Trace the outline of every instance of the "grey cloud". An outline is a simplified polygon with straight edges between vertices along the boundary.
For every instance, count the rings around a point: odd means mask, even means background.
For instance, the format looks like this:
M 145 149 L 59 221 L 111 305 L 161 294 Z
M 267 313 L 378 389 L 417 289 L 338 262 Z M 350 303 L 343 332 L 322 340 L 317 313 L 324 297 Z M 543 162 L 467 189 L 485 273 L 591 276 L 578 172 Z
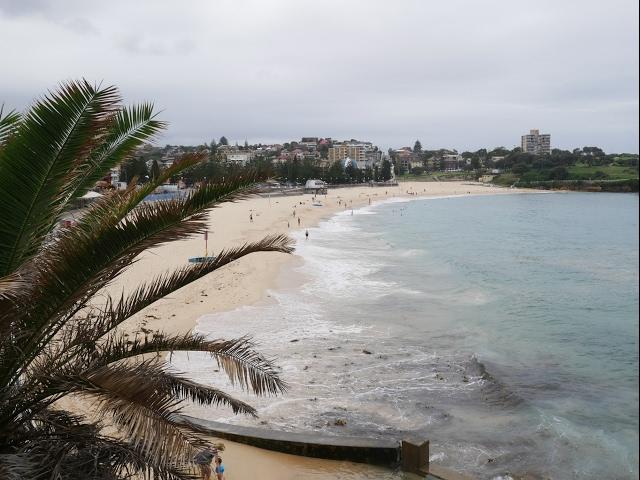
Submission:
M 180 54 L 187 54 L 193 51 L 195 46 L 193 41 L 186 38 L 175 39 L 159 38 L 147 38 L 134 34 L 130 34 L 116 42 L 120 48 L 126 52 L 138 55 L 161 56 Z
M 462 149 L 515 144 L 523 132 L 536 127 L 551 133 L 554 145 L 566 148 L 596 143 L 609 151 L 638 151 L 638 3 L 631 0 L 611 0 L 606 8 L 597 0 L 555 2 L 550 0 L 526 3 L 503 0 L 431 2 L 401 0 L 394 2 L 367 0 L 307 2 L 292 0 L 242 0 L 162 2 L 113 0 L 109 2 L 51 1 L 31 1 L 0 20 L 0 36 L 9 34 L 17 50 L 2 55 L 13 67 L 0 79 L 0 92 L 17 92 L 3 101 L 22 109 L 21 99 L 41 92 L 28 89 L 52 87 L 60 80 L 80 76 L 120 86 L 127 100 L 154 100 L 171 126 L 163 140 L 173 143 L 203 142 L 222 135 L 238 141 L 284 140 L 304 135 L 370 139 L 384 148 L 412 143 L 417 137 L 428 147 L 450 146 Z M 6 0 L 0 0 L 0 11 L 6 12 Z M 67 33 L 55 30 L 64 24 Z
M 98 29 L 94 26 L 92 22 L 85 18 L 79 17 L 75 17 L 68 20 L 63 21 L 62 24 L 63 26 L 76 33 L 82 35 L 95 35 L 99 34 Z
M 45 10 L 48 10 L 51 5 L 50 0 L 0 0 L 0 12 L 12 16 L 29 15 L 35 13 L 40 13 Z

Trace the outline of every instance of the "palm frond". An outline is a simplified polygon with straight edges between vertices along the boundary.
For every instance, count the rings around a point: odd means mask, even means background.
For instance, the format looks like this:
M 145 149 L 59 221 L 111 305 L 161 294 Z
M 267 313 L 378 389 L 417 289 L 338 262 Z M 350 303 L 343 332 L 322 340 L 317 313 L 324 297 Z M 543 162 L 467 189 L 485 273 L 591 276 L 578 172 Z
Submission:
M 165 274 L 148 283 L 141 285 L 128 297 L 121 297 L 116 303 L 107 295 L 105 304 L 99 312 L 90 310 L 84 318 L 70 320 L 60 333 L 58 341 L 48 354 L 46 363 L 55 371 L 55 365 L 63 365 L 87 348 L 93 353 L 100 339 L 133 315 L 149 305 L 182 287 L 250 253 L 265 251 L 272 251 L 290 253 L 292 248 L 290 239 L 283 235 L 274 235 L 261 241 L 247 244 L 240 247 L 221 252 L 214 260 L 200 264 L 183 268 L 171 274 Z M 37 370 L 41 368 L 42 361 L 38 363 Z M 155 351 L 159 346 L 155 345 L 151 351 Z M 179 349 L 174 343 L 171 348 Z
M 85 162 L 75 170 L 73 186 L 68 197 L 73 198 L 81 196 L 103 177 L 109 173 L 110 169 L 126 160 L 137 147 L 150 140 L 161 130 L 165 128 L 166 123 L 156 119 L 153 110 L 153 105 L 148 102 L 143 104 L 121 109 L 113 116 L 107 128 L 105 137 L 99 146 L 90 153 Z
M 3 113 L 4 108 L 0 105 L 0 149 L 2 149 L 3 145 L 10 136 L 15 132 L 19 125 L 22 117 L 19 113 L 15 111 L 11 111 L 6 114 Z
M 12 298 L 16 298 L 23 290 L 29 286 L 31 280 L 26 276 L 15 272 L 0 278 L 0 309 L 2 304 L 3 300 L 7 300 Z M 0 321 L 0 332 L 1 330 L 1 319 Z
M 151 338 L 137 339 L 124 341 L 120 340 L 113 343 L 110 348 L 98 347 L 102 352 L 95 355 L 102 356 L 102 361 L 115 362 L 124 359 L 151 353 L 183 351 L 190 351 L 207 352 L 212 356 L 227 375 L 233 385 L 237 385 L 258 395 L 277 394 L 285 392 L 287 388 L 286 383 L 280 378 L 279 373 L 272 360 L 265 357 L 257 352 L 251 339 L 247 337 L 229 340 L 218 339 L 210 340 L 199 334 L 190 333 L 180 336 L 167 336 L 157 331 Z
M 73 228 L 64 233 L 58 241 L 37 258 L 37 266 L 32 268 L 38 272 L 32 288 L 24 291 L 21 300 L 14 302 L 15 308 L 3 313 L 23 322 L 19 330 L 29 332 L 28 338 L 15 346 L 16 352 L 14 365 L 28 365 L 65 322 L 86 306 L 89 299 L 110 282 L 144 250 L 203 231 L 206 224 L 206 211 L 221 203 L 243 198 L 250 194 L 253 178 L 235 178 L 221 185 L 209 185 L 185 198 L 142 204 L 114 227 L 106 230 Z M 9 368 L 6 373 L 15 381 L 18 377 L 20 369 Z
M 27 258 L 31 257 L 43 241 L 61 210 L 69 175 L 78 162 L 78 158 L 84 158 L 102 136 L 107 119 L 115 110 L 119 97 L 115 88 L 96 89 L 85 81 L 68 83 L 61 86 L 58 92 L 50 94 L 36 103 L 21 121 L 19 126 L 0 150 L 0 203 L 5 214 L 0 221 L 0 276 L 11 273 Z
M 140 371 L 135 371 L 138 381 L 146 384 L 146 386 L 177 400 L 189 400 L 200 405 L 213 406 L 227 406 L 231 408 L 234 414 L 246 414 L 256 417 L 256 410 L 248 404 L 233 397 L 220 389 L 200 384 L 184 377 L 179 373 L 166 370 L 169 366 L 160 360 L 153 363 L 148 362 L 143 366 L 144 376 L 139 375 Z M 108 358 L 115 358 L 114 352 L 102 350 L 95 360 L 98 365 L 104 361 L 103 355 Z M 133 348 L 128 351 L 124 348 L 120 351 L 122 359 L 131 359 L 137 349 Z M 179 338 L 173 344 L 179 346 Z M 105 365 L 111 365 L 112 361 Z
M 276 236 L 222 252 L 211 261 L 160 274 L 127 295 L 113 299 L 103 290 L 146 250 L 205 230 L 208 211 L 222 203 L 239 200 L 253 193 L 252 185 L 263 173 L 241 173 L 220 184 L 206 184 L 183 198 L 152 203 L 143 201 L 160 183 L 203 160 L 205 153 L 189 154 L 142 187 L 134 180 L 124 192 L 115 192 L 94 203 L 70 229 L 54 227 L 71 200 L 83 194 L 92 184 L 165 126 L 155 117 L 151 103 L 122 109 L 115 87 L 100 88 L 85 81 L 67 83 L 39 100 L 24 115 L 0 113 L 0 379 L 0 477 L 45 480 L 62 478 L 114 480 L 128 478 L 179 480 L 195 478 L 193 456 L 207 443 L 197 426 L 185 424 L 178 416 L 184 401 L 231 408 L 235 413 L 256 414 L 254 408 L 217 388 L 202 385 L 171 369 L 159 352 L 196 351 L 209 353 L 234 384 L 260 395 L 281 393 L 287 388 L 273 362 L 256 351 L 250 339 L 210 340 L 195 334 L 128 337 L 117 327 L 126 319 L 170 293 L 250 253 L 262 251 L 291 252 L 291 243 L 285 236 Z M 59 410 L 58 400 L 72 393 L 94 401 L 94 413 L 119 430 L 118 439 L 108 437 L 100 423 Z
M 141 186 L 137 185 L 135 181 L 130 182 L 129 187 L 124 191 L 118 191 L 104 197 L 92 205 L 76 225 L 75 228 L 97 235 L 100 231 L 113 228 L 158 187 L 180 172 L 202 161 L 207 156 L 200 152 L 191 152 L 183 155 L 169 167 L 163 170 L 160 175 Z
M 233 384 L 237 384 L 244 389 L 250 389 L 258 395 L 283 393 L 287 388 L 286 384 L 280 377 L 277 369 L 272 361 L 258 353 L 252 340 L 246 337 L 230 340 L 209 340 L 200 334 L 190 333 L 182 335 L 166 335 L 156 331 L 152 337 L 136 338 L 132 340 L 117 333 L 102 344 L 97 345 L 92 361 L 101 366 L 151 353 L 158 353 L 182 351 L 201 352 L 207 352 L 213 357 L 226 373 Z
M 60 410 L 49 410 L 35 415 L 27 436 L 18 451 L 9 455 L 0 456 L 0 473 L 7 473 L 2 478 L 34 479 L 43 478 L 85 479 L 86 478 L 115 479 L 129 478 L 135 474 L 137 478 L 152 480 L 160 479 L 173 480 L 195 479 L 193 467 L 187 463 L 178 466 L 170 459 L 165 458 L 158 462 L 147 455 L 145 451 L 132 443 L 109 437 L 100 433 L 101 423 L 87 423 L 85 418 Z
M 61 384 L 66 383 L 70 390 L 91 398 L 95 401 L 94 405 L 98 412 L 112 420 L 128 439 L 158 463 L 165 459 L 170 458 L 180 464 L 189 463 L 199 451 L 206 446 L 206 441 L 172 419 L 180 412 L 178 400 L 164 391 L 159 391 L 155 382 L 144 382 L 144 376 L 150 373 L 151 367 L 147 362 L 132 368 L 127 366 L 111 365 L 93 372 L 86 378 L 77 378 L 61 379 Z
M 152 280 L 137 287 L 129 296 L 120 298 L 119 302 L 115 302 L 108 296 L 104 308 L 100 313 L 84 322 L 87 323 L 87 329 L 93 337 L 94 342 L 124 321 L 148 306 L 187 285 L 247 255 L 258 252 L 270 252 L 291 253 L 293 248 L 291 239 L 284 235 L 271 235 L 259 241 L 245 244 L 239 247 L 221 251 L 214 259 L 198 264 L 186 266 L 171 273 L 166 273 L 158 276 Z M 85 331 L 75 322 L 72 327 L 73 331 L 81 333 L 78 338 L 84 338 Z M 73 341 L 63 347 L 67 349 L 73 346 Z

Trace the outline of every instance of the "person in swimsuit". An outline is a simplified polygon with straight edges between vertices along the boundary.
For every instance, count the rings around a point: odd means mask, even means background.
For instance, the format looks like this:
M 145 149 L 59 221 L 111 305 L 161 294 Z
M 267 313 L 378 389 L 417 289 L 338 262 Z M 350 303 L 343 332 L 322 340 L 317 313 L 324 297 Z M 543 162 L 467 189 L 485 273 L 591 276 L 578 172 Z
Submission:
M 222 463 L 222 458 L 220 457 L 216 457 L 215 460 L 215 468 L 216 480 L 224 480 L 225 477 L 224 474 L 225 469 Z

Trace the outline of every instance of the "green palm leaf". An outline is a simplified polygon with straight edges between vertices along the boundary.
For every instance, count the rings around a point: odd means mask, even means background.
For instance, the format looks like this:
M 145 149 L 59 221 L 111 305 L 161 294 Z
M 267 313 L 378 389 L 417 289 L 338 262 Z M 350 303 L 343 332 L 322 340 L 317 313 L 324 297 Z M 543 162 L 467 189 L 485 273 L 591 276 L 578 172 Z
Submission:
M 22 320 L 21 330 L 28 334 L 16 344 L 15 366 L 28 364 L 57 332 L 62 325 L 88 304 L 89 299 L 110 282 L 144 250 L 200 232 L 205 228 L 206 211 L 219 203 L 244 198 L 252 191 L 249 187 L 254 178 L 235 178 L 222 185 L 207 185 L 186 198 L 143 204 L 111 228 L 87 230 L 80 226 L 69 230 L 41 256 L 34 260 L 38 273 L 32 288 L 23 292 L 25 299 L 30 298 L 28 302 L 15 302 L 15 309 L 0 313 L 0 324 L 7 323 L 7 318 Z M 21 369 L 9 366 L 3 374 L 16 381 Z
M 35 104 L 24 118 L 10 140 L 0 151 L 0 202 L 3 206 L 3 216 L 0 220 L 0 277 L 10 273 L 16 269 L 22 261 L 34 254 L 45 238 L 63 206 L 69 175 L 77 165 L 79 159 L 83 159 L 102 137 L 109 117 L 115 110 L 119 97 L 114 86 L 98 90 L 85 81 L 63 84 L 57 94 L 50 94 Z
M 21 115 L 17 112 L 11 111 L 5 115 L 3 112 L 3 107 L 0 107 L 0 149 L 2 149 L 4 144 L 11 135 L 15 132 L 19 125 L 21 120 Z
M 95 149 L 91 153 L 83 164 L 79 166 L 74 174 L 75 179 L 69 194 L 69 198 L 76 198 L 87 192 L 99 180 L 109 173 L 110 169 L 125 161 L 132 152 L 139 146 L 150 139 L 166 126 L 166 123 L 155 119 L 152 104 L 146 103 L 140 105 L 120 109 L 111 120 L 102 143 Z
M 116 88 L 97 88 L 84 81 L 67 83 L 34 104 L 25 115 L 0 113 L 0 478 L 115 478 L 174 479 L 195 478 L 190 460 L 203 443 L 196 427 L 187 425 L 177 417 L 184 400 L 208 406 L 228 406 L 236 413 L 256 414 L 254 408 L 217 388 L 201 385 L 169 369 L 159 352 L 198 351 L 209 353 L 235 385 L 261 395 L 281 393 L 287 388 L 272 361 L 256 352 L 250 339 L 210 340 L 195 334 L 140 336 L 132 340 L 117 328 L 122 322 L 164 296 L 248 254 L 261 251 L 292 252 L 288 238 L 279 235 L 221 252 L 215 260 L 161 274 L 118 300 L 103 296 L 106 287 L 147 249 L 203 231 L 209 210 L 223 203 L 241 199 L 253 193 L 252 183 L 262 175 L 248 171 L 221 184 L 206 184 L 184 198 L 150 204 L 143 200 L 162 182 L 205 159 L 204 153 L 189 154 L 141 187 L 132 182 L 125 192 L 115 192 L 94 203 L 73 227 L 62 230 L 53 227 L 72 199 L 81 195 L 112 168 L 165 126 L 155 118 L 151 104 L 122 109 Z M 60 411 L 54 403 L 71 393 L 93 399 L 99 416 L 119 429 L 124 441 L 104 436 L 100 423 Z

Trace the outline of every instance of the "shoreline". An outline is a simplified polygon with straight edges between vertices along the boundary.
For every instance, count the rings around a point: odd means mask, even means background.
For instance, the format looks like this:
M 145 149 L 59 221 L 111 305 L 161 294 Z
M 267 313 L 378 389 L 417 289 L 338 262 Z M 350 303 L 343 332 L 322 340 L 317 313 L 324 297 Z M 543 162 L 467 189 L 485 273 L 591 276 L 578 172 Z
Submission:
M 243 243 L 257 240 L 269 234 L 290 233 L 312 227 L 338 213 L 390 201 L 407 201 L 425 198 L 532 193 L 533 189 L 513 189 L 460 182 L 443 182 L 427 184 L 418 182 L 406 182 L 390 188 L 358 186 L 330 191 L 326 196 L 317 196 L 323 207 L 312 206 L 312 194 L 266 198 L 254 197 L 213 209 L 209 216 L 209 254 Z M 256 253 L 234 262 L 153 304 L 127 321 L 122 328 L 130 332 L 143 328 L 171 333 L 182 333 L 197 327 L 200 316 L 228 311 L 244 306 L 253 305 L 268 298 L 268 292 L 284 281 L 280 273 L 284 266 L 302 260 L 294 253 L 290 256 L 274 253 Z M 203 255 L 205 249 L 204 240 L 198 236 L 159 247 L 143 253 L 134 266 L 129 268 L 108 290 L 112 295 L 118 295 L 162 272 L 185 265 L 189 257 Z M 302 218 L 298 227 L 297 218 Z M 295 208 L 296 216 L 291 215 Z M 253 221 L 248 220 L 251 213 Z
M 312 194 L 266 198 L 254 197 L 213 209 L 209 215 L 209 254 L 243 243 L 254 241 L 272 233 L 291 233 L 314 227 L 339 213 L 388 202 L 400 202 L 428 198 L 444 198 L 470 196 L 534 193 L 532 189 L 514 189 L 459 182 L 441 182 L 427 185 L 419 182 L 406 182 L 394 187 L 356 187 L 332 190 L 325 196 L 318 196 L 323 207 L 312 206 Z M 158 330 L 170 334 L 183 333 L 197 328 L 199 319 L 205 315 L 214 315 L 271 300 L 269 292 L 273 290 L 296 288 L 299 284 L 288 274 L 304 260 L 294 252 L 291 256 L 273 253 L 256 253 L 234 262 L 151 305 L 124 323 L 121 328 L 127 332 L 154 331 Z M 225 440 L 226 449 L 222 456 L 236 478 L 253 478 L 258 471 L 266 480 L 303 478 L 308 475 L 321 480 L 336 478 L 336 474 L 346 474 L 354 478 L 412 478 L 403 474 L 379 467 L 342 461 L 316 459 L 263 450 Z M 129 291 L 156 275 L 185 265 L 190 256 L 201 256 L 204 252 L 204 239 L 200 236 L 157 247 L 144 253 L 108 290 L 113 296 Z M 222 331 L 220 337 L 227 337 Z M 72 404 L 77 400 L 69 399 Z

